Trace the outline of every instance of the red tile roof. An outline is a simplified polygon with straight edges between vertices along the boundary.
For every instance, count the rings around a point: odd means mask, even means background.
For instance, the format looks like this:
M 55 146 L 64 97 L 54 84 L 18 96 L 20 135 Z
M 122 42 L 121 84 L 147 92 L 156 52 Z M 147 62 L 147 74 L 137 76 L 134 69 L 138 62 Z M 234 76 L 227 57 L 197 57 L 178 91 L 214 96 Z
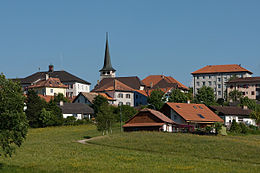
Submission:
M 166 105 L 167 105 L 171 108 L 177 113 L 184 119 L 187 121 L 204 122 L 224 122 L 223 119 L 222 119 L 208 108 L 208 107 L 203 104 L 197 104 L 179 103 L 173 103 L 167 102 Z
M 136 127 L 151 126 L 161 126 L 165 123 L 134 123 L 130 124 L 131 123 L 123 125 L 123 127 Z
M 137 117 L 139 113 L 144 112 L 149 112 L 153 115 L 160 119 L 161 121 L 169 123 L 175 123 L 175 122 L 166 116 L 162 113 L 158 111 L 151 109 L 147 108 L 143 108 L 145 109 L 140 110 L 137 114 L 127 121 L 126 124 L 132 120 L 136 115 Z M 136 124 L 135 122 L 134 124 Z
M 137 92 L 147 97 L 148 96 L 145 90 L 134 90 Z
M 150 96 L 152 91 L 160 89 L 158 90 L 160 90 L 164 92 L 165 93 L 169 92 L 172 88 L 173 87 L 169 87 L 167 88 L 163 88 L 151 89 L 147 90 L 148 96 Z
M 43 96 L 45 95 L 38 94 L 38 96 L 45 100 L 47 102 L 49 102 L 54 99 L 54 96 Z
M 208 65 L 198 70 L 191 73 L 192 74 L 198 74 L 213 73 L 234 72 L 247 72 L 251 74 L 252 74 L 252 72 L 244 68 L 237 64 L 232 64 L 228 65 Z
M 160 82 L 160 81 L 164 79 L 165 80 L 169 83 L 176 84 L 177 84 L 178 88 L 187 89 L 188 91 L 188 87 L 187 87 L 172 77 L 171 76 L 157 75 L 152 75 L 148 76 L 144 79 L 141 81 L 148 87 L 150 87 L 152 83 L 153 87 L 154 86 Z
M 246 77 L 244 78 L 236 78 L 232 80 L 227 82 L 228 83 L 260 83 L 260 77 Z
M 67 88 L 68 86 L 61 83 L 60 79 L 58 78 L 50 78 L 46 80 L 44 79 L 45 80 L 41 80 L 37 82 L 36 83 L 36 84 L 29 86 L 27 87 L 30 88 L 37 88 L 44 87 L 59 88 Z
M 103 86 L 93 91 L 96 91 L 94 92 L 105 91 L 112 91 L 116 90 L 123 91 L 133 91 L 135 90 L 130 87 L 126 85 L 118 80 L 114 79 L 116 80 L 113 80 L 109 82 Z

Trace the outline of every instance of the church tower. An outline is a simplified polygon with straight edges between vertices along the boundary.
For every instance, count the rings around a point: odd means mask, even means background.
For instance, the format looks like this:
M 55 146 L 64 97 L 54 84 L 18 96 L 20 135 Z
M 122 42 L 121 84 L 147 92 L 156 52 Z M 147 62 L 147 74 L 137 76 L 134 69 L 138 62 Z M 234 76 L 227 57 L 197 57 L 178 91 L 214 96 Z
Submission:
M 100 80 L 102 80 L 104 78 L 111 78 L 115 77 L 115 71 L 116 71 L 112 66 L 109 52 L 108 39 L 108 33 L 106 33 L 106 44 L 105 51 L 104 64 L 102 69 L 100 71 L 99 69 L 100 75 Z

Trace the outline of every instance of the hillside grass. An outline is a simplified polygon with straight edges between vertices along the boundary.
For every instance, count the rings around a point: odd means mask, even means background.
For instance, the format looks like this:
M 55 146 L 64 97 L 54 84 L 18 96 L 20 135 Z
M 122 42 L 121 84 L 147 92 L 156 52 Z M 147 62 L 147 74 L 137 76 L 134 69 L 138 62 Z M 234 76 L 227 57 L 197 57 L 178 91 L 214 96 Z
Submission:
M 101 135 L 93 125 L 82 125 L 78 126 L 56 127 L 48 128 L 30 129 L 26 141 L 21 148 L 18 148 L 12 158 L 0 158 L 0 172 L 84 172 L 212 172 L 259 172 L 260 168 L 260 136 L 256 135 L 238 136 L 201 136 L 188 134 L 153 132 L 143 132 L 121 133 L 117 129 L 114 134 L 103 138 L 90 140 L 86 145 L 75 142 L 85 136 L 89 136 L 93 137 Z

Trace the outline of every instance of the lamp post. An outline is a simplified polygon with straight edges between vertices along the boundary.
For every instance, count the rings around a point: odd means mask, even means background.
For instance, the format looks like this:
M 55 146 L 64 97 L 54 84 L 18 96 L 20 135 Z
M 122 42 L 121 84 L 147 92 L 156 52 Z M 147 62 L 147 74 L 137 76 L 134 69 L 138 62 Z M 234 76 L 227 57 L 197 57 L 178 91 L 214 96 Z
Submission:
M 121 104 L 120 106 L 120 130 L 122 133 L 122 117 L 121 108 Z

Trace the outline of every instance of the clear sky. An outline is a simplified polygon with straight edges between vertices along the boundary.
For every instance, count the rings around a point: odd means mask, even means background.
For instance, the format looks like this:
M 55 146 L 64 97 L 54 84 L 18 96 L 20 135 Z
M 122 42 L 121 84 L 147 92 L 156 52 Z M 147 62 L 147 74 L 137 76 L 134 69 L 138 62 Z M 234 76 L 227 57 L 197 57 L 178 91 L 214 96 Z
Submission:
M 117 70 L 117 76 L 138 76 L 142 79 L 151 74 L 159 74 L 170 75 L 186 85 L 190 86 L 191 78 L 190 73 L 206 65 L 229 64 L 239 64 L 253 72 L 255 76 L 260 76 L 260 0 L 159 0 L 130 0 L 126 1 L 118 0 L 98 0 L 94 1 L 80 0 L 11 0 L 0 2 L 0 69 L 8 78 L 25 77 L 39 70 L 46 71 L 50 63 L 54 65 L 55 70 L 63 69 L 92 83 L 92 88 L 99 78 L 99 71 L 103 65 L 105 42 L 105 33 L 109 32 L 110 53 L 113 67 Z

